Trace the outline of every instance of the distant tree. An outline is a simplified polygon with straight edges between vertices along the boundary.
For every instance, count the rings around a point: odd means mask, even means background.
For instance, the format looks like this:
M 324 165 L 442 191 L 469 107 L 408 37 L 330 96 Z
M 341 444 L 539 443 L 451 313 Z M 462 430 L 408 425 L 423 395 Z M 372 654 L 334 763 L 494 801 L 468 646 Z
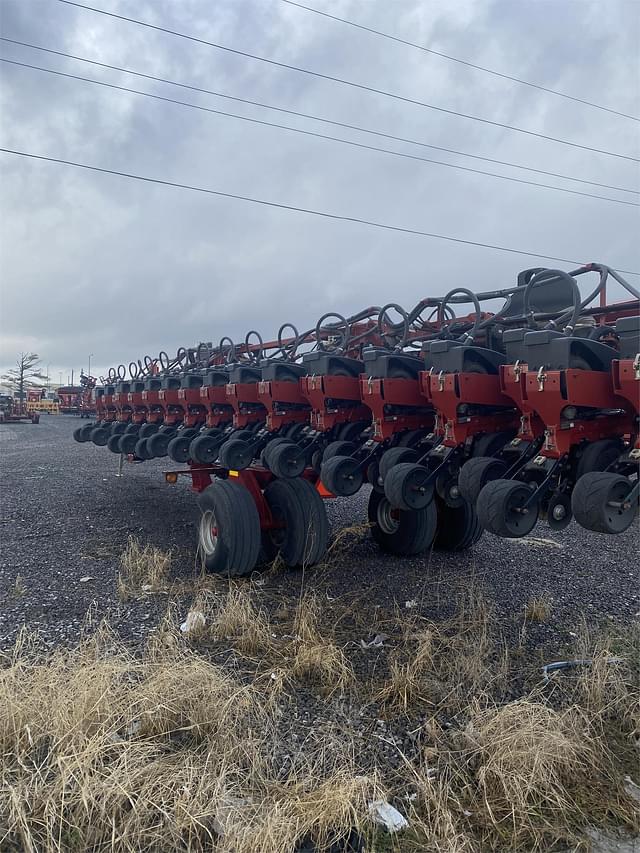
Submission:
M 34 353 L 26 353 L 22 352 L 16 359 L 16 367 L 10 369 L 7 373 L 2 375 L 0 379 L 12 389 L 15 397 L 23 404 L 26 396 L 26 390 L 37 387 L 42 383 L 35 380 L 46 380 L 47 377 L 41 373 L 40 366 L 40 358 L 38 354 Z

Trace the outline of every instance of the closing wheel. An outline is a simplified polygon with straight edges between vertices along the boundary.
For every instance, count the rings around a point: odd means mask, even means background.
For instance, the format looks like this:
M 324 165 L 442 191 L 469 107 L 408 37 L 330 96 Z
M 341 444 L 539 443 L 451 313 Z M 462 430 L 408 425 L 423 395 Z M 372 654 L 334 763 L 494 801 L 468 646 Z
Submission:
M 340 440 L 348 442 L 353 442 L 357 443 L 357 441 L 364 429 L 366 428 L 367 424 L 360 421 L 356 422 L 352 422 L 343 424 L 338 428 L 338 436 Z
M 163 457 L 167 455 L 169 442 L 176 436 L 176 429 L 164 429 L 146 439 L 147 445 L 147 450 L 151 458 L 156 457 Z
M 576 469 L 576 480 L 588 473 L 605 471 L 608 467 L 618 459 L 624 449 L 624 445 L 622 441 L 618 439 L 602 439 L 588 444 L 583 449 L 578 461 Z
M 452 507 L 438 497 L 434 502 L 436 506 L 438 519 L 437 530 L 434 542 L 435 547 L 443 550 L 454 551 L 466 550 L 478 541 L 482 535 L 483 530 L 473 505 L 463 500 L 460 506 Z
M 139 438 L 145 438 L 149 437 L 154 434 L 160 429 L 160 425 L 156 423 L 144 423 L 140 428 L 138 434 Z
M 360 463 L 351 456 L 333 456 L 327 461 L 322 463 L 321 474 L 321 481 L 329 491 L 335 495 L 344 497 L 354 495 L 363 485 L 364 478 Z
M 508 538 L 520 538 L 531 532 L 535 526 L 538 519 L 539 506 L 535 503 L 524 509 L 524 506 L 531 497 L 531 489 L 525 484 L 519 481 L 499 479 L 490 482 L 484 486 L 479 496 L 476 507 L 479 519 L 483 528 L 496 535 Z
M 418 458 L 417 452 L 411 448 L 403 447 L 393 447 L 384 452 L 380 458 L 379 467 L 379 471 L 383 484 L 392 467 L 398 464 L 403 463 L 415 462 Z
M 357 446 L 353 441 L 339 440 L 328 443 L 323 453 L 322 460 L 323 463 L 335 456 L 350 456 L 357 450 Z
M 401 556 L 412 556 L 423 552 L 432 546 L 437 526 L 437 510 L 433 501 L 424 508 L 416 511 L 406 511 L 392 507 L 385 495 L 372 490 L 368 504 L 368 519 L 371 525 L 372 538 L 386 552 Z
M 188 434 L 180 433 L 169 442 L 167 449 L 168 454 L 170 458 L 179 464 L 185 464 L 189 457 L 189 449 L 194 437 L 193 434 Z M 124 439 L 121 445 L 124 446 Z
M 273 559 L 279 553 L 287 566 L 293 567 L 314 565 L 321 560 L 326 551 L 328 536 L 328 522 L 324 502 L 312 484 L 306 480 L 298 478 L 291 480 L 273 480 L 264 491 L 264 496 L 275 522 L 281 526 L 265 531 L 263 535 L 263 548 L 268 558 Z
M 371 484 L 374 489 L 380 493 L 384 492 L 383 484 L 380 476 L 379 465 L 379 459 L 374 459 L 369 464 L 366 470 L 366 476 L 367 482 Z
M 198 549 L 207 570 L 228 576 L 239 576 L 252 572 L 259 554 L 261 538 L 260 523 L 258 511 L 249 491 L 238 483 L 228 480 L 217 479 L 199 495 L 198 502 L 201 512 L 198 537 Z
M 507 470 L 507 465 L 503 460 L 490 457 L 479 456 L 470 458 L 463 464 L 458 477 L 458 489 L 463 498 L 475 505 L 481 490 L 487 482 L 503 477 Z
M 153 458 L 148 449 L 147 443 L 149 439 L 147 438 L 140 438 L 136 443 L 133 452 L 136 458 L 142 460 L 147 461 Z
M 276 477 L 287 479 L 299 477 L 303 473 L 305 466 L 305 454 L 303 449 L 293 442 L 283 442 L 273 449 L 268 457 L 270 469 Z
M 189 458 L 200 464 L 207 465 L 212 465 L 217 459 L 218 453 L 223 441 L 220 435 L 201 435 L 191 440 L 189 450 Z
M 264 466 L 270 469 L 270 461 L 271 455 L 275 448 L 284 443 L 288 443 L 289 439 L 282 436 L 278 436 L 270 440 L 263 449 L 260 456 L 261 461 Z
M 514 431 L 502 431 L 493 433 L 485 433 L 476 437 L 473 444 L 473 457 L 486 457 L 493 456 L 499 452 L 514 436 Z
M 98 446 L 103 446 L 107 445 L 110 435 L 108 428 L 104 427 L 96 427 L 91 430 L 90 434 L 90 438 L 93 443 Z
M 572 499 L 572 509 L 576 520 L 582 527 L 596 532 L 608 534 L 620 534 L 631 526 L 638 511 L 638 500 L 633 501 L 627 500 L 634 485 L 624 476 L 607 472 L 591 472 L 580 478 L 573 490 Z
M 433 500 L 434 490 L 433 482 L 429 481 L 430 471 L 424 467 L 411 462 L 403 462 L 394 466 L 388 473 L 384 481 L 384 493 L 392 507 L 407 510 L 419 510 L 424 508 Z
M 92 424 L 78 427 L 73 431 L 73 437 L 75 441 L 80 443 L 84 443 L 90 440 L 90 434 L 93 429 L 96 428 L 96 425 Z
M 122 452 L 120 448 L 120 443 L 123 438 L 125 438 L 125 435 L 116 434 L 109 437 L 106 445 L 109 451 L 116 454 L 120 454 Z
M 254 445 L 243 439 L 232 438 L 223 444 L 220 450 L 219 460 L 222 466 L 230 470 L 244 470 L 251 464 L 254 453 Z

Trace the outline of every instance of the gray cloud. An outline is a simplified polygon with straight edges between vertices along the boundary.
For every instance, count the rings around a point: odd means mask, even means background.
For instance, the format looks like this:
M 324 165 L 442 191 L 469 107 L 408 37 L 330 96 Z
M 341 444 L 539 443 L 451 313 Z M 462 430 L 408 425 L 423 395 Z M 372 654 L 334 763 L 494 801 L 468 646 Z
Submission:
M 350 225 L 1 155 L 0 240 L 2 276 L 0 364 L 8 364 L 20 348 L 36 349 L 56 372 L 84 366 L 90 351 L 96 368 L 228 334 L 239 340 L 250 327 L 269 337 L 284 320 L 308 327 L 326 310 L 349 311 L 394 299 L 408 305 L 461 284 L 478 288 L 508 284 L 532 259 Z M 630 269 L 638 269 L 638 217 L 632 208 L 547 191 L 316 140 L 5 65 L 0 92 L 0 136 L 4 146 L 272 200 L 586 261 L 595 259 Z M 494 157 L 625 186 L 639 185 L 633 164 L 485 126 L 237 57 L 197 44 L 47 0 L 0 0 L 3 35 L 193 84 Z M 630 153 L 638 150 L 637 124 L 444 61 L 271 0 L 110 2 L 103 7 L 250 51 L 460 110 L 598 147 Z M 391 3 L 319 2 L 317 6 L 473 61 L 635 114 L 639 113 L 637 64 L 640 6 L 629 2 L 591 3 L 460 2 L 433 5 L 411 0 Z M 4 44 L 3 56 L 279 122 L 270 111 L 249 108 Z M 291 117 L 286 123 L 326 132 L 326 127 Z M 346 130 L 336 134 L 370 143 L 370 138 Z M 453 155 L 437 157 L 470 165 Z

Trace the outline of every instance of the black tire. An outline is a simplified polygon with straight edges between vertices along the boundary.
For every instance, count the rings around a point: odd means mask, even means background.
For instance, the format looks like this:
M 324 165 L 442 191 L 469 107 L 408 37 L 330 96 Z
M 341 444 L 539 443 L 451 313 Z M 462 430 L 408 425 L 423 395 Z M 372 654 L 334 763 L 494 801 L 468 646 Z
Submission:
M 272 559 L 279 553 L 288 567 L 309 566 L 319 563 L 326 551 L 328 536 L 328 521 L 323 501 L 315 488 L 309 481 L 300 478 L 291 480 L 273 480 L 264 491 L 264 497 L 274 518 L 285 526 L 265 531 L 263 537 L 263 546 L 266 554 Z
M 624 448 L 622 441 L 618 439 L 604 439 L 588 443 L 582 451 L 579 458 L 576 469 L 576 480 L 578 480 L 587 473 L 604 471 L 613 463 L 617 460 L 622 453 Z
M 145 438 L 149 437 L 154 434 L 160 429 L 160 425 L 156 423 L 146 423 L 141 426 L 138 434 L 139 438 Z
M 353 422 L 342 424 L 338 429 L 338 436 L 339 440 L 357 444 L 357 440 L 367 425 L 362 422 Z
M 321 479 L 323 484 L 332 494 L 343 497 L 347 497 L 353 495 L 363 486 L 364 476 L 359 462 L 351 456 L 333 456 L 327 461 L 323 461 L 321 471 Z
M 96 428 L 92 425 L 88 431 L 86 424 L 82 426 L 77 428 L 73 432 L 73 437 L 76 442 L 80 443 L 84 443 L 89 441 L 90 435 L 91 430 Z
M 371 525 L 372 537 L 383 551 L 400 556 L 413 556 L 426 551 L 433 543 L 437 526 L 437 511 L 433 501 L 424 509 L 416 511 L 406 511 L 392 508 L 385 495 L 372 490 L 368 501 L 368 518 Z
M 140 424 L 134 423 L 128 423 L 124 432 L 124 434 L 139 433 L 140 428 Z
M 463 464 L 458 477 L 458 486 L 460 493 L 464 499 L 475 505 L 482 488 L 490 481 L 503 477 L 507 470 L 507 465 L 503 460 L 493 457 L 478 456 L 470 458 Z
M 433 500 L 434 492 L 433 482 L 429 481 L 430 473 L 428 469 L 412 462 L 401 462 L 391 468 L 384 480 L 384 493 L 392 507 L 409 511 L 415 511 L 423 509 Z
M 277 447 L 284 443 L 288 443 L 290 440 L 282 436 L 277 436 L 268 442 L 262 451 L 260 456 L 262 464 L 266 467 L 270 469 L 270 460 L 271 454 L 275 449 Z
M 218 456 L 219 450 L 223 442 L 221 435 L 199 435 L 190 442 L 189 451 L 189 458 L 196 463 L 204 465 L 210 465 L 214 464 Z
M 250 440 L 254 438 L 254 432 L 250 429 L 239 429 L 226 435 L 226 440 Z
M 188 435 L 181 433 L 169 441 L 167 449 L 169 457 L 178 464 L 185 464 L 189 457 L 189 449 L 193 438 L 193 434 Z
M 110 437 L 109 430 L 105 427 L 97 427 L 92 429 L 90 434 L 90 438 L 93 443 L 98 446 L 106 446 Z
M 147 445 L 147 451 L 150 455 L 150 458 L 159 457 L 163 457 L 167 455 L 169 442 L 175 437 L 176 429 L 163 429 L 146 439 Z
M 87 424 L 81 428 L 81 441 L 84 442 L 90 441 L 91 431 L 96 427 L 102 424 Z
M 311 455 L 311 466 L 318 476 L 320 476 L 322 464 L 323 450 L 319 448 L 313 451 Z
M 128 423 L 119 421 L 114 421 L 107 427 L 109 431 L 109 435 L 114 435 L 123 434 L 126 430 Z
M 224 467 L 230 470 L 244 470 L 252 463 L 254 452 L 253 445 L 245 439 L 239 439 L 233 438 L 224 443 L 220 449 L 219 458 L 220 464 Z
M 323 463 L 336 456 L 350 456 L 357 451 L 357 445 L 351 441 L 338 440 L 329 443 L 324 450 L 322 458 L 322 463 Z
M 413 449 L 406 447 L 392 447 L 383 453 L 380 459 L 379 466 L 379 473 L 383 484 L 390 470 L 397 464 L 404 463 L 415 462 L 418 458 L 418 453 Z
M 539 506 L 532 506 L 526 514 L 518 513 L 517 508 L 525 503 L 531 495 L 531 489 L 522 481 L 499 479 L 490 482 L 484 486 L 479 496 L 476 507 L 478 517 L 483 528 L 496 535 L 507 538 L 520 538 L 531 532 L 537 523 L 539 511 Z
M 414 448 L 426 434 L 426 430 L 408 430 L 400 435 L 397 441 L 397 446 L 402 447 L 409 447 Z
M 269 467 L 276 477 L 284 479 L 290 479 L 298 477 L 302 474 L 305 468 L 306 460 L 304 450 L 296 444 L 292 442 L 283 442 L 273 449 L 269 456 Z
M 620 534 L 630 527 L 637 515 L 638 503 L 627 508 L 610 506 L 610 501 L 623 502 L 634 485 L 624 476 L 608 472 L 593 472 L 586 474 L 579 479 L 573 490 L 571 503 L 574 517 L 582 527 L 599 533 L 610 534 Z
M 488 457 L 493 456 L 499 452 L 514 436 L 514 431 L 503 431 L 494 433 L 487 433 L 477 436 L 473 444 L 473 457 Z
M 120 454 L 122 452 L 120 448 L 120 444 L 121 440 L 125 437 L 124 434 L 121 435 L 117 434 L 109 437 L 106 445 L 109 451 L 116 454 Z
M 148 438 L 140 438 L 136 443 L 134 449 L 134 453 L 135 457 L 141 460 L 147 461 L 153 458 L 150 454 L 147 446 Z
M 379 459 L 374 459 L 369 464 L 366 470 L 366 476 L 367 482 L 371 484 L 374 490 L 378 491 L 380 493 L 384 493 L 384 487 L 380 477 L 379 466 Z
M 136 446 L 139 440 L 139 434 L 133 433 L 126 433 L 119 437 L 119 452 L 120 452 L 126 455 L 133 454 Z
M 207 570 L 213 572 L 231 577 L 244 575 L 252 571 L 257 561 L 261 543 L 260 521 L 258 511 L 251 495 L 243 486 L 230 480 L 216 479 L 213 484 L 199 494 L 198 503 L 202 514 L 200 519 L 198 539 L 198 550 Z
M 437 510 L 438 521 L 434 545 L 438 549 L 450 551 L 460 551 L 468 549 L 480 539 L 483 533 L 483 529 L 479 521 L 475 509 L 471 503 L 464 501 L 461 506 L 453 508 L 439 498 L 436 498 L 435 502 Z

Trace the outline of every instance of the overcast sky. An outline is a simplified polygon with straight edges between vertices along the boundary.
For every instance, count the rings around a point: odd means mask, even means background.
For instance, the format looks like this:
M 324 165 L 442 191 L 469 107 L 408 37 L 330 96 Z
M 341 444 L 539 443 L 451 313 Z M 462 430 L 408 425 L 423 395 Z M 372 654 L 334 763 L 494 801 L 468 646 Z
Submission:
M 10 364 L 18 350 L 37 351 L 54 380 L 86 365 L 90 352 L 95 373 L 142 356 L 257 329 L 267 338 L 285 321 L 308 327 L 325 311 L 348 312 L 393 300 L 408 306 L 461 284 L 475 289 L 510 285 L 519 270 L 545 261 L 309 216 L 0 154 L 1 249 L 0 368 Z M 0 144 L 4 147 L 325 211 L 582 261 L 599 260 L 621 269 L 640 270 L 638 208 L 547 190 L 378 153 L 214 115 L 2 63 Z M 157 76 L 459 150 L 627 188 L 639 187 L 637 164 L 481 124 L 248 59 L 51 0 L 0 0 L 2 35 Z M 273 0 L 94 0 L 96 6 L 246 51 L 463 112 L 591 146 L 638 156 L 638 123 L 483 73 Z M 470 61 L 639 116 L 640 1 L 634 0 L 495 0 L 307 0 L 310 5 Z M 212 107 L 455 163 L 628 200 L 639 197 L 483 163 L 235 103 L 0 42 L 2 56 Z

